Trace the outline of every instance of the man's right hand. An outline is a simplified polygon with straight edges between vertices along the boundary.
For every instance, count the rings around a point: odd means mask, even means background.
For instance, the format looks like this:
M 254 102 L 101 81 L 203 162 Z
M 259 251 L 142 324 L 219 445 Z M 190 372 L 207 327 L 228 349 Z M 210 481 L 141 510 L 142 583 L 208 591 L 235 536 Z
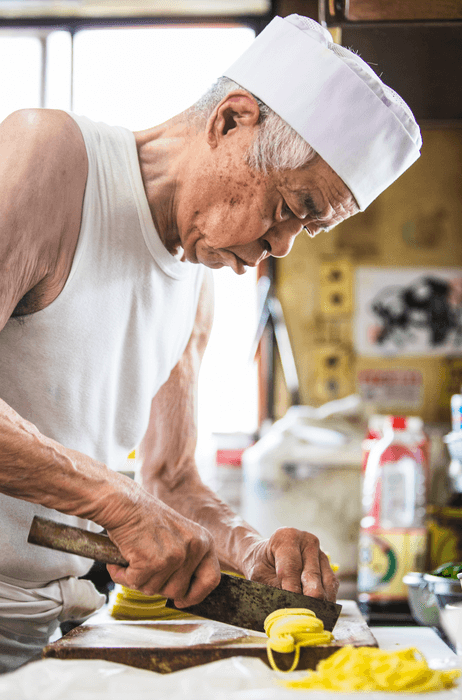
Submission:
M 24 419 L 0 398 L 0 493 L 93 521 L 104 528 L 129 563 L 129 567 L 108 566 L 109 572 L 115 582 L 151 595 L 158 593 L 173 598 L 178 606 L 184 607 L 200 602 L 219 584 L 220 569 L 211 534 L 207 529 L 184 517 L 124 475 L 110 470 L 102 463 L 74 450 L 65 447 L 40 433 L 37 427 Z
M 132 589 L 137 589 L 147 595 L 160 594 L 173 599 L 177 607 L 185 607 L 202 601 L 220 582 L 220 566 L 215 552 L 211 534 L 203 527 L 187 519 L 157 499 L 146 493 L 142 503 L 138 503 L 135 514 L 122 523 L 107 528 L 108 535 L 129 563 L 128 568 L 112 565 L 106 566 L 113 581 Z

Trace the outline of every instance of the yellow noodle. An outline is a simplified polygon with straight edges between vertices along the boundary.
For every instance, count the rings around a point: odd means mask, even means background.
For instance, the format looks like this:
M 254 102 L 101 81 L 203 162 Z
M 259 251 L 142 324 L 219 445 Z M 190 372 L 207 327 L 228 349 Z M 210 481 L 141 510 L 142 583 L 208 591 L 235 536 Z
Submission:
M 120 591 L 116 596 L 109 609 L 111 616 L 117 619 L 136 619 L 156 620 L 179 619 L 188 617 L 188 613 L 183 612 L 165 607 L 166 598 L 160 595 L 149 596 L 145 595 L 138 591 L 130 589 L 122 586 Z
M 182 619 L 192 616 L 188 613 L 177 610 L 164 607 L 167 599 L 161 595 L 156 595 L 148 596 L 139 591 L 120 586 L 121 590 L 116 595 L 112 594 L 109 609 L 110 615 L 116 619 L 133 620 L 139 619 L 152 620 L 159 620 Z M 222 572 L 231 574 L 240 577 L 242 576 L 233 572 Z
M 428 692 L 440 690 L 453 686 L 455 679 L 459 677 L 461 672 L 457 669 L 445 670 L 431 670 L 423 656 L 416 648 L 409 648 L 391 652 L 369 647 L 360 647 L 346 646 L 318 664 L 316 671 L 309 671 L 304 678 L 281 682 L 288 687 L 293 688 L 316 690 L 327 690 L 345 692 L 359 691 L 364 692 L 380 691 L 387 692 Z
M 279 670 L 274 660 L 273 651 L 281 653 L 295 653 L 292 665 L 289 671 L 293 670 L 297 667 L 300 655 L 300 647 L 328 644 L 332 641 L 333 637 L 332 633 L 325 631 L 322 623 L 310 609 L 281 609 L 273 612 L 265 619 L 264 628 L 268 636 L 267 647 L 268 657 L 272 670 Z

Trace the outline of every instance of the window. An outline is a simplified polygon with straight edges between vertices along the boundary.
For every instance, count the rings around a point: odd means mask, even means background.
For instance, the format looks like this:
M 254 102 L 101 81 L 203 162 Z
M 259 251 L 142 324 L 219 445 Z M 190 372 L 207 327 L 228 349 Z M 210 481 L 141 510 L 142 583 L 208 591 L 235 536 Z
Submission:
M 119 124 L 133 130 L 148 128 L 164 121 L 192 104 L 252 41 L 255 33 L 248 27 L 236 25 L 207 27 L 203 25 L 164 25 L 81 29 L 73 36 L 66 30 L 37 30 L 36 35 L 0 30 L 0 63 L 9 69 L 0 71 L 1 108 L 0 121 L 17 108 L 40 106 L 70 110 L 112 124 Z M 249 356 L 256 325 L 256 273 L 254 269 L 239 277 L 228 269 L 214 271 L 216 296 L 215 323 L 200 378 L 199 424 L 205 432 L 253 432 L 257 427 L 257 371 Z
M 39 107 L 41 102 L 41 66 L 42 42 L 38 36 L 5 31 L 0 33 L 0 122 L 13 111 L 26 106 Z
M 153 27 L 95 29 L 78 31 L 74 40 L 74 99 L 73 110 L 97 120 L 120 124 L 134 130 L 144 129 L 159 124 L 193 104 L 217 78 L 250 43 L 254 36 L 253 30 L 245 27 L 159 26 Z

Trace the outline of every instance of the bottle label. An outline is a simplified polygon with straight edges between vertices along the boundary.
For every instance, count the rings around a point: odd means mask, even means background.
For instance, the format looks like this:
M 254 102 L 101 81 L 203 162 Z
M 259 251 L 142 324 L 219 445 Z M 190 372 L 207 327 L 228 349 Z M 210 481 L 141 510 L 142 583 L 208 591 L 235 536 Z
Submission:
M 451 397 L 452 431 L 458 431 L 462 430 L 462 394 L 456 394 Z
M 386 530 L 378 528 L 361 530 L 359 543 L 358 580 L 358 591 L 360 600 L 379 601 L 393 600 L 398 601 L 406 601 L 408 596 L 407 587 L 403 582 L 403 577 L 411 571 L 424 571 L 427 542 L 427 532 L 425 528 L 421 528 L 401 530 Z
M 423 526 L 426 514 L 425 507 L 425 476 L 418 462 L 406 455 L 393 462 L 384 462 L 381 467 L 380 502 L 379 506 L 380 516 L 380 524 L 386 528 L 392 527 L 405 528 L 413 528 Z

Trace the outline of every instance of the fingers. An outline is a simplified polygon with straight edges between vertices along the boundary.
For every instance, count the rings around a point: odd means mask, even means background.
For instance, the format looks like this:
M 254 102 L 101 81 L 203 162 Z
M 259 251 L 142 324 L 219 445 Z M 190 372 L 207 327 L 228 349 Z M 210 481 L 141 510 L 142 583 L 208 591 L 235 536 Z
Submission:
M 132 587 L 128 584 L 127 577 L 127 568 L 115 565 L 109 565 L 109 563 L 106 567 L 109 574 L 112 580 L 116 583 L 124 586 L 128 588 Z
M 326 594 L 324 590 L 320 559 L 320 547 L 318 538 L 313 534 L 292 528 L 281 528 L 275 532 L 270 541 L 274 554 L 275 568 L 279 584 L 283 589 L 319 598 L 324 598 Z
M 254 565 L 252 579 L 257 580 L 280 587 L 285 590 L 335 602 L 339 584 L 338 580 L 331 568 L 326 554 L 321 550 L 318 538 L 313 534 L 292 528 L 279 528 L 268 541 L 264 552 L 260 549 L 258 553 L 259 562 Z M 272 573 L 267 570 L 272 569 Z
M 211 554 L 207 554 L 199 564 L 190 580 L 189 588 L 185 596 L 179 597 L 174 597 L 174 602 L 177 607 L 187 607 L 201 602 L 220 582 L 221 576 L 219 564 L 217 558 Z
M 142 568 L 134 566 L 124 567 L 113 565 L 107 565 L 108 572 L 114 582 L 133 590 L 138 590 L 146 595 L 151 595 L 160 594 L 164 584 L 156 571 L 155 575 L 150 568 Z
M 302 554 L 299 548 L 293 549 L 289 548 L 285 548 L 275 561 L 277 578 L 281 588 L 290 591 L 297 593 L 302 593 L 301 576 L 303 569 L 303 563 Z
M 304 551 L 304 564 L 301 578 L 303 593 L 313 597 L 326 599 L 332 602 L 336 601 L 339 583 L 337 578 L 331 568 L 328 557 L 320 548 L 319 541 L 312 535 Z
M 182 516 L 163 504 L 156 502 L 156 509 L 149 508 L 144 511 L 136 522 L 125 523 L 108 531 L 109 537 L 113 540 L 128 563 L 126 568 L 108 564 L 107 569 L 113 581 L 128 588 L 138 590 L 147 595 L 160 594 L 181 602 L 186 606 L 199 602 L 208 595 L 220 581 L 220 569 L 211 534 L 206 529 Z
M 113 581 L 128 588 L 139 590 L 146 595 L 158 594 L 173 599 L 177 607 L 186 607 L 201 602 L 220 582 L 221 574 L 218 560 L 213 552 L 208 552 L 195 569 L 188 566 L 182 567 L 171 575 L 164 584 L 159 584 L 156 575 L 141 583 L 134 583 L 137 574 L 127 568 L 114 565 L 107 565 L 107 569 Z
M 320 555 L 321 573 L 323 585 L 327 600 L 334 602 L 336 601 L 339 587 L 339 580 L 331 568 L 328 557 L 324 552 L 320 551 Z

